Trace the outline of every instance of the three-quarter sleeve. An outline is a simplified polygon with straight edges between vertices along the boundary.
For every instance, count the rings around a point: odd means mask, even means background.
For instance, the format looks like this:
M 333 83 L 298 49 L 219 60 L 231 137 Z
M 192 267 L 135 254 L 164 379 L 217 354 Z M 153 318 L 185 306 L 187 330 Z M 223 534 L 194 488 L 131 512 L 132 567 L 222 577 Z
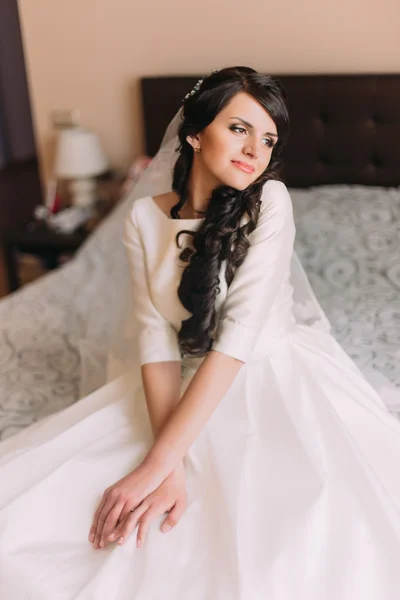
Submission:
M 129 213 L 125 221 L 123 241 L 127 251 L 131 274 L 134 301 L 133 308 L 135 319 L 138 326 L 140 365 L 148 363 L 171 361 L 182 361 L 176 331 L 169 322 L 159 312 L 154 305 L 149 292 L 148 277 L 144 247 L 137 221 L 135 205 Z
M 295 236 L 295 228 L 292 204 L 288 190 L 282 182 L 269 180 L 264 186 L 261 198 L 262 202 L 260 214 L 256 228 L 249 236 L 250 246 L 244 261 L 235 274 L 221 309 L 216 335 L 212 348 L 245 362 L 251 353 L 276 297 L 283 282 L 288 277 Z

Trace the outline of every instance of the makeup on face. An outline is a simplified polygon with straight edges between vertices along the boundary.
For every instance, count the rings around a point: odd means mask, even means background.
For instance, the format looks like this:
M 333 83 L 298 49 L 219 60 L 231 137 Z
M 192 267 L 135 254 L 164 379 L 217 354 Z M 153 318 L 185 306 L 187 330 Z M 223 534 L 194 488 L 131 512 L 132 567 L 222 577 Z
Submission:
M 254 166 L 242 161 L 238 161 L 232 160 L 234 161 L 231 161 L 234 166 L 238 168 L 244 172 L 249 174 L 253 174 L 255 170 Z
M 208 179 L 210 189 L 223 184 L 242 190 L 252 184 L 268 166 L 273 148 L 278 137 L 275 123 L 261 104 L 253 97 L 245 93 L 239 93 L 221 110 L 212 123 L 199 134 L 198 141 L 202 149 L 198 159 L 200 168 L 202 172 L 201 178 L 204 183 Z
M 270 137 L 278 139 L 278 137 L 277 133 L 273 133 L 273 132 L 268 131 L 263 134 L 263 139 L 266 139 L 268 142 L 268 146 L 272 148 L 277 143 L 270 139 Z M 231 120 L 240 121 L 238 122 L 246 126 L 252 133 L 255 131 L 255 127 L 248 121 L 242 118 L 237 116 L 238 117 L 230 117 Z M 232 125 L 232 129 L 235 129 L 235 125 Z M 240 130 L 241 128 L 236 126 L 236 129 Z

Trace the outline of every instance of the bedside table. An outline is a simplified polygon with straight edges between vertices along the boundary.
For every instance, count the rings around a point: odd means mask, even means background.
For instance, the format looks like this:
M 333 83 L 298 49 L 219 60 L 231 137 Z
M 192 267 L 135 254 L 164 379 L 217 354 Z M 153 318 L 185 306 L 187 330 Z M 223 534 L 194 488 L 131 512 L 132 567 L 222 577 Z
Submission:
M 41 260 L 46 269 L 56 269 L 60 264 L 60 258 L 64 255 L 73 255 L 103 220 L 109 215 L 119 202 L 121 198 L 121 187 L 124 176 L 117 171 L 111 171 L 98 177 L 97 188 L 97 197 L 93 217 L 71 234 L 60 233 L 51 228 L 43 221 L 33 221 L 19 224 L 3 231 L 0 241 L 3 249 L 5 268 L 9 294 L 18 289 L 21 285 L 19 274 L 18 253 L 23 252 L 36 256 Z
M 8 281 L 9 293 L 17 290 L 20 286 L 20 282 L 18 268 L 18 252 L 24 252 L 39 257 L 47 269 L 54 269 L 58 267 L 60 263 L 60 257 L 63 255 L 73 255 L 91 233 L 87 229 L 81 228 L 72 233 L 68 234 L 59 233 L 47 227 L 45 223 L 39 222 L 29 222 L 29 223 L 18 225 L 6 230 L 3 235 L 3 247 L 5 263 L 6 275 Z

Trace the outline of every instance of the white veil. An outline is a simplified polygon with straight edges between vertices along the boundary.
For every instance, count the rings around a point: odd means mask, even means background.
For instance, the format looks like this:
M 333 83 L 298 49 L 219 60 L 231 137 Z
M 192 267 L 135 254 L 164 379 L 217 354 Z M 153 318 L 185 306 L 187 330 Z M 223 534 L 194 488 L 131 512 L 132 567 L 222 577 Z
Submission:
M 125 275 L 118 278 L 118 289 L 114 297 L 118 296 L 118 312 L 115 316 L 115 322 L 112 326 L 111 343 L 107 358 L 107 373 L 106 380 L 96 371 L 93 351 L 85 354 L 86 368 L 82 368 L 81 396 L 119 375 L 127 369 L 132 370 L 136 363 L 135 356 L 137 352 L 137 336 L 135 330 L 134 307 L 129 273 L 126 261 L 123 262 L 126 264 Z M 170 123 L 165 133 L 159 150 L 124 202 L 125 208 L 124 215 L 131 207 L 133 202 L 143 197 L 152 196 L 171 190 L 173 169 L 178 155 L 177 149 L 179 145 L 177 133 L 181 117 L 181 108 Z M 324 331 L 330 332 L 330 323 L 315 296 L 295 250 L 292 257 L 290 282 L 293 288 L 294 312 L 296 322 L 314 327 Z M 87 368 L 88 355 L 91 354 L 92 364 Z M 102 361 L 98 360 L 98 372 Z M 102 352 L 97 349 L 97 355 Z

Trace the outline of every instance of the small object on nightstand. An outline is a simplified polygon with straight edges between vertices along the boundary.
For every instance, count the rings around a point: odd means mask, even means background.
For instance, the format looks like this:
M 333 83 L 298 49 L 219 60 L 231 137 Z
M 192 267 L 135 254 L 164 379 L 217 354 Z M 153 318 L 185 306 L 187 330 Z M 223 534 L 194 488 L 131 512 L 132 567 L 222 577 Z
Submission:
M 91 207 L 80 207 L 74 206 L 63 210 L 54 215 L 50 215 L 47 220 L 49 227 L 61 233 L 72 233 L 91 218 L 94 212 Z
M 35 219 L 39 221 L 46 221 L 49 215 L 49 211 L 47 207 L 43 205 L 37 205 L 34 209 L 34 215 Z

